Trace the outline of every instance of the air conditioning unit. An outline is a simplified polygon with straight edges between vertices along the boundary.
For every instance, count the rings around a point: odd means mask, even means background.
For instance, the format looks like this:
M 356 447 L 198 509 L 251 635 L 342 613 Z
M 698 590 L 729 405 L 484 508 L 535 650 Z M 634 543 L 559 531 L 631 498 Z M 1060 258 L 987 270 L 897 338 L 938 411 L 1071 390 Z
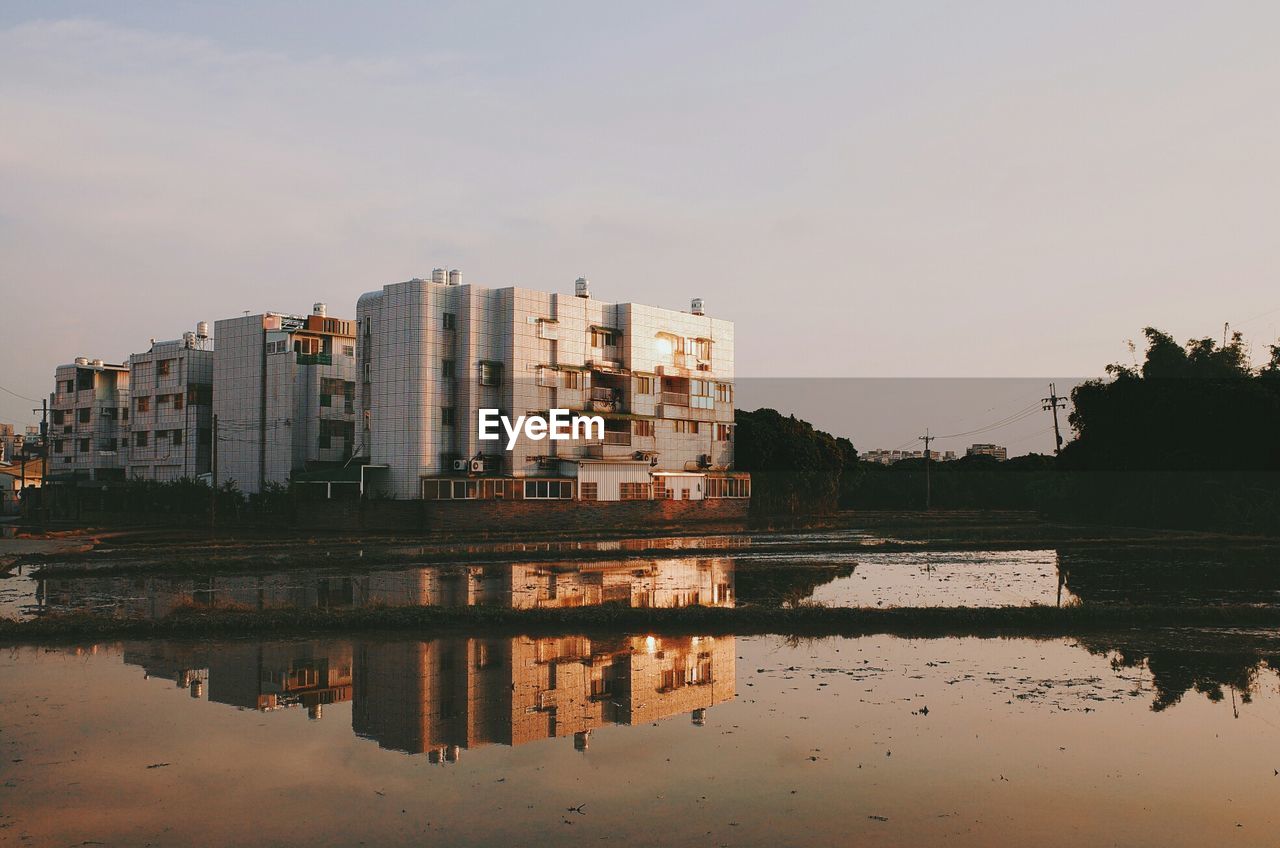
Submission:
M 470 471 L 477 473 L 485 471 L 485 463 L 483 459 L 472 459 L 469 464 Z
M 708 468 L 712 465 L 712 456 L 708 454 L 699 455 L 698 462 L 699 467 Z
M 452 468 L 456 471 L 466 471 L 468 468 L 468 460 L 456 459 L 452 461 Z

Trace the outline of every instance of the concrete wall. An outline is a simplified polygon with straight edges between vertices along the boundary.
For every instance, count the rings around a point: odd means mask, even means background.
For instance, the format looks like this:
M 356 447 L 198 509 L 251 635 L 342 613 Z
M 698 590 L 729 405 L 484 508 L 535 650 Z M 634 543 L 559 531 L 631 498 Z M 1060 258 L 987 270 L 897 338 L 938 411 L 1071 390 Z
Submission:
M 649 528 L 739 528 L 745 525 L 750 501 L 743 499 L 711 499 L 699 501 L 633 501 L 592 503 L 574 500 L 460 501 L 390 500 L 364 501 L 317 501 L 299 505 L 296 526 L 300 529 L 345 531 L 370 530 L 413 533 L 418 532 L 500 533 L 528 530 L 604 531 Z

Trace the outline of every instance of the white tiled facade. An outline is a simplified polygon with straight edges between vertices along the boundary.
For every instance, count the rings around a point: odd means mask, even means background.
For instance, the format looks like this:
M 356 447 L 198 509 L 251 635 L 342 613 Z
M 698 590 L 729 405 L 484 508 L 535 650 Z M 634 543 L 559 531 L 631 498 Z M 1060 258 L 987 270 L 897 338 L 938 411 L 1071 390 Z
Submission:
M 210 429 L 212 409 L 214 352 L 208 339 L 189 332 L 182 340 L 154 342 L 148 352 L 130 355 L 130 406 L 127 469 L 129 478 L 165 481 L 197 477 L 210 471 L 211 441 Z
M 359 377 L 357 381 L 357 442 L 378 478 L 371 494 L 411 498 L 440 496 L 434 480 L 555 478 L 575 483 L 546 493 L 531 487 L 528 496 L 611 500 L 662 497 L 674 483 L 673 498 L 702 499 L 707 475 L 723 475 L 733 464 L 734 327 L 731 322 L 709 316 L 630 303 L 612 304 L 577 295 L 458 284 L 438 270 L 431 280 L 414 279 L 362 295 L 357 306 Z M 511 452 L 505 443 L 478 439 L 477 412 L 494 407 L 510 418 L 560 408 L 606 417 L 606 438 L 597 442 L 532 440 L 522 436 Z M 481 487 L 464 497 L 489 497 L 495 486 Z M 469 460 L 482 460 L 482 470 L 472 470 Z M 466 470 L 454 469 L 456 461 L 469 461 Z M 514 497 L 527 496 L 520 485 Z
M 356 375 L 354 321 L 329 317 L 320 303 L 313 313 L 305 316 L 269 313 L 216 321 L 213 375 L 214 413 L 217 417 L 218 485 L 231 481 L 244 493 L 256 493 L 269 483 L 287 484 L 292 473 L 345 462 L 354 452 L 354 380 Z
M 128 419 L 130 403 L 130 374 L 127 365 L 106 363 L 81 357 L 71 364 L 59 366 L 55 373 L 55 389 L 50 398 L 48 473 L 51 478 L 71 478 L 96 481 L 125 479 L 128 450 Z

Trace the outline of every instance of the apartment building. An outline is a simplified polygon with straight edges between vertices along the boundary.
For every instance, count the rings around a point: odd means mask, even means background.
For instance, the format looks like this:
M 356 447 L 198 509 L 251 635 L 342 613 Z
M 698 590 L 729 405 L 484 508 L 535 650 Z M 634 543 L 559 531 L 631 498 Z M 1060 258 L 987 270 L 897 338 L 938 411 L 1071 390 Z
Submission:
M 1004 461 L 1008 459 L 1007 447 L 994 444 L 980 444 L 974 443 L 966 451 L 966 456 L 989 456 L 993 457 L 998 461 Z
M 878 449 L 865 452 L 859 456 L 862 461 L 885 465 L 891 465 L 899 461 L 909 459 L 921 459 L 925 458 L 924 450 L 890 450 Z M 957 454 L 953 451 L 947 451 L 929 450 L 929 459 L 934 462 L 945 462 L 957 460 Z
M 317 303 L 309 316 L 272 312 L 216 321 L 213 373 L 214 393 L 213 412 L 217 419 L 218 485 L 233 481 L 244 493 L 257 493 L 270 483 L 285 484 L 295 472 L 342 465 L 354 451 L 354 412 L 356 363 L 354 321 L 327 316 L 325 304 Z
M 193 478 L 210 472 L 214 353 L 206 322 L 200 322 L 194 332 L 187 332 L 179 340 L 152 342 L 149 351 L 130 355 L 129 376 L 131 411 L 129 421 L 128 478 L 169 481 L 187 477 Z
M 367 460 L 366 491 L 398 498 L 508 500 L 688 500 L 749 496 L 749 477 L 733 473 L 734 328 L 732 322 L 704 315 L 700 299 L 686 312 L 628 303 L 606 303 L 591 298 L 587 279 L 578 278 L 573 294 L 463 285 L 460 272 L 435 269 L 430 280 L 417 278 L 362 295 L 357 305 L 359 378 L 356 389 L 361 456 Z M 505 440 L 479 439 L 478 412 L 495 408 L 510 419 L 562 409 L 604 418 L 604 432 L 592 440 L 554 441 L 521 435 L 509 451 Z
M 50 479 L 76 479 L 98 481 L 125 479 L 128 450 L 128 419 L 130 408 L 130 374 L 128 365 L 104 363 L 101 359 L 78 357 L 73 363 L 56 367 L 55 390 L 50 396 L 48 475 Z

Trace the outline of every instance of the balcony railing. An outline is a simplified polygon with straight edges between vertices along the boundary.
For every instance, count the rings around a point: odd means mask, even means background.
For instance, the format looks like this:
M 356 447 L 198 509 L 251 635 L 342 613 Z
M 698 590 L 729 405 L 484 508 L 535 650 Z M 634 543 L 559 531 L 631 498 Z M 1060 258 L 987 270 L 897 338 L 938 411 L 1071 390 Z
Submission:
M 298 365 L 332 365 L 332 358 L 331 354 L 325 353 L 305 354 L 300 352 L 296 354 Z
M 687 407 L 689 404 L 689 393 L 667 392 L 661 392 L 661 402 L 665 405 L 683 406 Z
M 604 434 L 604 445 L 611 445 L 629 446 L 631 443 L 631 431 L 610 431 L 606 430 Z
M 607 387 L 592 387 L 590 390 L 590 398 L 592 401 L 605 402 L 616 402 L 618 395 L 615 389 Z

